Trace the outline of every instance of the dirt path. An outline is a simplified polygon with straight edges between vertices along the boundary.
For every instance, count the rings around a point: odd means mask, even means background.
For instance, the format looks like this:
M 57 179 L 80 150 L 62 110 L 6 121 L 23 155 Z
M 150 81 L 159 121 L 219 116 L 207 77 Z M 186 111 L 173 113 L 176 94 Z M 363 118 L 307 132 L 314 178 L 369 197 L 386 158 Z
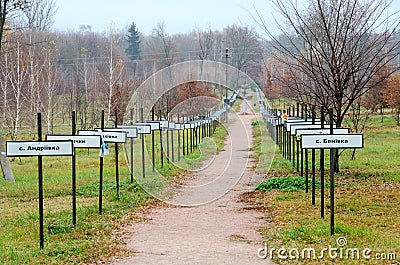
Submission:
M 193 179 L 177 193 L 172 202 L 179 205 L 199 205 L 194 207 L 170 206 L 153 209 L 144 217 L 152 219 L 148 222 L 134 224 L 128 229 L 131 234 L 127 247 L 134 252 L 133 256 L 111 263 L 115 265 L 140 264 L 273 264 L 269 261 L 258 259 L 257 250 L 262 247 L 261 237 L 257 230 L 261 226 L 260 219 L 262 213 L 244 209 L 245 205 L 237 200 L 242 193 L 253 189 L 256 181 L 251 170 L 253 163 L 249 158 L 251 142 L 251 121 L 255 115 L 242 115 L 230 114 L 230 118 L 235 121 L 228 126 L 229 134 L 225 149 L 218 154 L 210 165 L 203 170 L 195 173 Z

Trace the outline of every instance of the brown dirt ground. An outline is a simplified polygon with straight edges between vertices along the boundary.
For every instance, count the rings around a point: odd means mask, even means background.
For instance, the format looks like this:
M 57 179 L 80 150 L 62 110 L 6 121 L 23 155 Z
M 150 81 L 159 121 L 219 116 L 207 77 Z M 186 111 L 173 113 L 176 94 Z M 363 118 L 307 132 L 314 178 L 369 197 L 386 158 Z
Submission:
M 255 184 L 258 180 L 252 170 L 255 162 L 250 160 L 251 134 L 251 120 L 255 117 L 253 113 L 248 115 L 229 114 L 232 121 L 228 126 L 229 136 L 224 150 L 217 155 L 210 165 L 193 175 L 177 193 L 171 203 L 176 205 L 166 204 L 151 208 L 142 217 L 149 222 L 134 223 L 125 229 L 128 234 L 127 247 L 134 254 L 119 260 L 115 260 L 111 265 L 144 264 L 274 264 L 270 261 L 258 258 L 257 252 L 263 245 L 259 230 L 262 224 L 262 216 L 266 214 L 249 206 L 240 200 L 241 195 L 253 189 Z

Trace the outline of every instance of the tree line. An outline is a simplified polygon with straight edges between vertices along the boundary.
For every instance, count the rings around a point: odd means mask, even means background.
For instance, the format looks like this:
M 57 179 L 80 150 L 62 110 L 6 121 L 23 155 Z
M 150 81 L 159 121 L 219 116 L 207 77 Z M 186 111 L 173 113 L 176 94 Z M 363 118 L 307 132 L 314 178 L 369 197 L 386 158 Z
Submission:
M 1 0 L 0 29 L 2 40 L 0 64 L 1 85 L 0 106 L 2 113 L 2 132 L 13 139 L 33 137 L 35 130 L 34 116 L 38 111 L 44 114 L 47 132 L 52 132 L 55 125 L 68 122 L 72 111 L 76 110 L 79 126 L 83 129 L 91 128 L 98 124 L 100 109 L 106 110 L 106 122 L 110 125 L 115 109 L 121 117 L 135 88 L 156 71 L 180 62 L 191 60 L 209 60 L 226 62 L 251 76 L 264 90 L 266 97 L 273 100 L 280 97 L 291 98 L 310 104 L 334 108 L 336 122 L 340 126 L 344 118 L 350 111 L 358 106 L 374 111 L 387 107 L 394 108 L 400 116 L 398 60 L 399 42 L 398 21 L 392 17 L 383 17 L 389 4 L 384 0 L 351 1 L 347 0 L 334 1 L 328 0 L 309 1 L 305 12 L 291 0 L 274 0 L 275 5 L 286 21 L 279 36 L 269 33 L 269 25 L 263 24 L 263 14 L 257 13 L 261 24 L 269 37 L 268 40 L 261 38 L 252 26 L 233 24 L 219 30 L 210 28 L 203 30 L 197 29 L 185 34 L 169 34 L 165 23 L 161 22 L 154 26 L 151 34 L 146 35 L 140 32 L 140 25 L 132 24 L 123 29 L 118 29 L 111 24 L 103 33 L 93 32 L 90 25 L 82 25 L 79 29 L 61 32 L 51 30 L 54 15 L 57 10 L 55 0 Z M 210 84 L 187 84 L 166 94 L 156 106 L 158 113 L 165 116 L 179 101 L 187 98 L 186 92 L 195 90 L 208 96 L 223 97 L 223 93 L 212 88 Z M 29 134 L 21 136 L 21 127 Z

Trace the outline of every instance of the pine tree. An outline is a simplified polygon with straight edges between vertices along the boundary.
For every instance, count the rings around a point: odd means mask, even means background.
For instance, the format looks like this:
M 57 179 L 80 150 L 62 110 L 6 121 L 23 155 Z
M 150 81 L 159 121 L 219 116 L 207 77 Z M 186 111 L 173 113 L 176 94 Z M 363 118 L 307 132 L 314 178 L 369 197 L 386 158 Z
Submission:
M 132 23 L 129 27 L 127 36 L 126 41 L 128 42 L 128 46 L 125 51 L 129 59 L 133 60 L 137 60 L 141 59 L 140 52 L 141 54 L 140 45 L 140 34 L 134 22 L 132 22 Z

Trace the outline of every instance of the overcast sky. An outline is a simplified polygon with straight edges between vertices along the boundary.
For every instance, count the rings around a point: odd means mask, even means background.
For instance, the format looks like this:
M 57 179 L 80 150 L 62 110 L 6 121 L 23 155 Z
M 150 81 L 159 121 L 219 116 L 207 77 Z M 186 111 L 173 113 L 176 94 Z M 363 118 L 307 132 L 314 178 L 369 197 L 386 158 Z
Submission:
M 235 24 L 250 25 L 255 27 L 262 34 L 262 30 L 258 27 L 251 14 L 255 14 L 255 8 L 262 14 L 267 23 L 274 27 L 275 23 L 273 18 L 276 14 L 270 0 L 155 0 L 57 0 L 58 9 L 53 29 L 62 31 L 69 30 L 78 30 L 80 25 L 91 25 L 93 31 L 102 32 L 113 22 L 116 28 L 123 29 L 133 21 L 135 22 L 141 32 L 145 34 L 150 34 L 152 29 L 161 21 L 165 22 L 167 32 L 171 34 L 189 32 L 196 28 L 205 29 L 211 26 L 212 29 L 221 29 L 228 25 Z M 400 0 L 394 0 L 393 10 L 400 10 Z M 299 5 L 303 0 L 297 0 Z
M 140 1 L 128 0 L 57 0 L 58 9 L 53 29 L 58 30 L 79 29 L 79 25 L 91 25 L 94 31 L 102 32 L 113 22 L 117 28 L 122 29 L 134 21 L 140 31 L 146 34 L 150 34 L 152 29 L 161 21 L 165 22 L 167 32 L 172 34 L 177 33 L 186 33 L 196 28 L 204 29 L 210 26 L 213 29 L 221 29 L 226 26 L 234 23 L 246 25 L 252 25 L 256 28 L 256 24 L 250 13 L 254 13 L 254 7 L 261 11 L 265 16 L 271 18 L 272 10 L 272 6 L 269 0 L 186 0 L 138 0 Z

